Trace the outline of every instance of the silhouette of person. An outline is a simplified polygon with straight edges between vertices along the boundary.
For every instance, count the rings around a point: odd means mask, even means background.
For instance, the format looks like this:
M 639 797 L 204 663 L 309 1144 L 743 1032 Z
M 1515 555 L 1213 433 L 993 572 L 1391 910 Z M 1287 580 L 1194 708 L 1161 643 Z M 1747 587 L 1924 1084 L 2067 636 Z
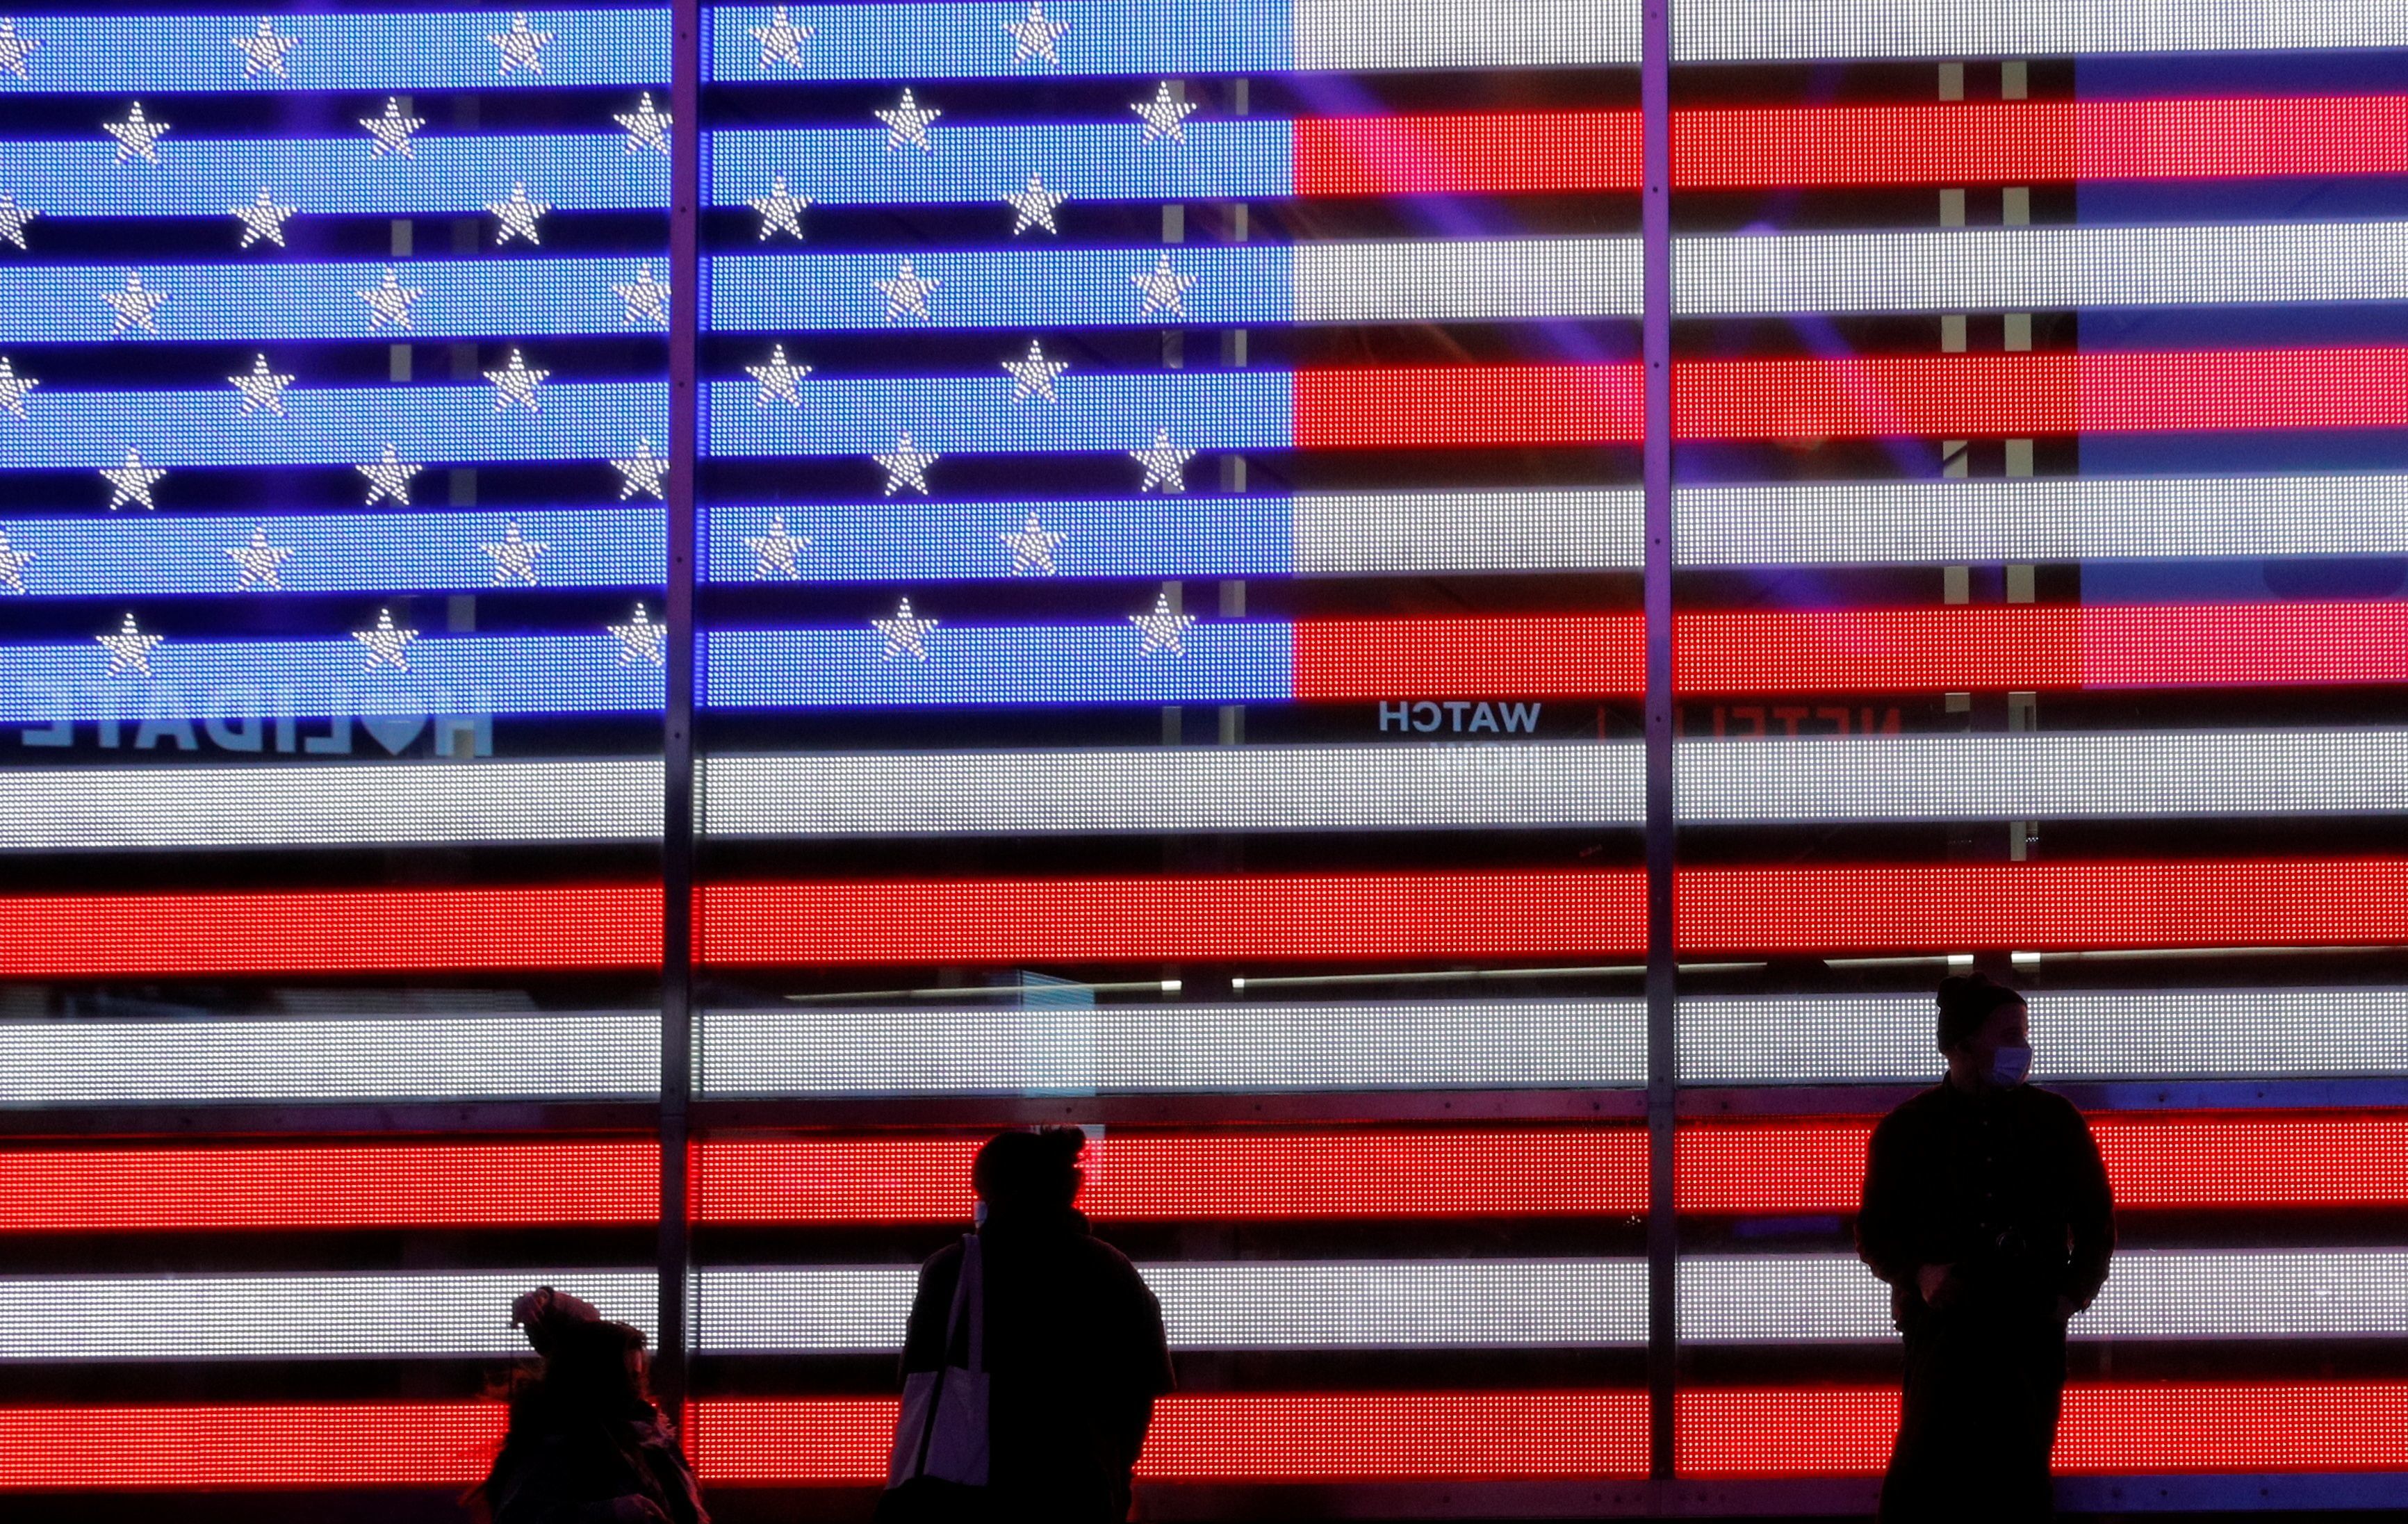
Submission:
M 668 1421 L 649 1396 L 644 1332 L 627 1324 L 604 1320 L 590 1303 L 548 1287 L 521 1295 L 512 1305 L 512 1322 L 523 1328 L 539 1361 L 514 1373 L 508 1391 L 509 1417 L 506 1437 L 485 1480 L 464 1499 L 475 1517 L 491 1524 L 710 1524 L 693 1474 Z
M 1074 1202 L 1084 1180 L 1078 1164 L 1086 1139 L 1077 1128 L 1000 1133 L 982 1146 L 974 1159 L 971 1182 L 979 1199 L 985 1367 L 990 1379 L 988 1507 L 996 1517 L 1078 1524 L 1127 1518 L 1132 1501 L 1132 1474 L 1151 1421 L 1155 1398 L 1176 1386 L 1157 1299 L 1125 1256 L 1092 1235 Z M 901 1365 L 905 1373 L 940 1370 L 946 1362 L 947 1324 L 964 1252 L 958 1242 L 931 1256 L 921 1270 Z
M 1902 1416 L 1880 1501 L 1884 1522 L 2047 1519 L 2054 1514 L 2049 1464 L 2066 1373 L 2066 1323 L 2103 1285 L 2114 1242 L 2112 1195 L 2098 1148 L 2081 1114 L 2063 1097 L 2024 1083 L 2031 1063 L 2026 1003 L 2016 992 L 1978 974 L 1943 980 L 1939 991 L 1938 1043 L 1949 1065 L 1944 1082 L 1899 1105 L 1873 1131 L 1856 1229 L 1860 1256 L 1892 1289 L 1893 1316 L 1906 1342 Z

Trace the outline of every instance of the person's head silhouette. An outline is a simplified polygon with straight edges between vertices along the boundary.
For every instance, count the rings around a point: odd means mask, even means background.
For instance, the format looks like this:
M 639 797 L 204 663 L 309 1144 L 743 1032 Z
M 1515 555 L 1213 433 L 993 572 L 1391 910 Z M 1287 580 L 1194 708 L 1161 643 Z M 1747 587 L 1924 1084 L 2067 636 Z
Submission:
M 539 1361 L 532 1370 L 522 1372 L 513 1386 L 513 1397 L 566 1413 L 580 1413 L 614 1417 L 651 1409 L 645 1333 L 632 1325 L 602 1318 L 589 1301 L 546 1286 L 520 1296 L 512 1306 L 512 1322 L 523 1329 Z
M 1937 1044 L 1948 1061 L 1950 1085 L 1975 1094 L 2013 1088 L 2028 1077 L 2032 1060 L 2026 1001 L 2020 993 L 1979 973 L 1945 978 L 1939 986 Z
M 1085 1135 L 1076 1128 L 1047 1128 L 1006 1132 L 992 1138 L 979 1149 L 972 1165 L 972 1186 L 990 1215 L 1022 1216 L 1057 1214 L 1069 1210 L 1084 1181 L 1077 1163 L 1085 1144 Z

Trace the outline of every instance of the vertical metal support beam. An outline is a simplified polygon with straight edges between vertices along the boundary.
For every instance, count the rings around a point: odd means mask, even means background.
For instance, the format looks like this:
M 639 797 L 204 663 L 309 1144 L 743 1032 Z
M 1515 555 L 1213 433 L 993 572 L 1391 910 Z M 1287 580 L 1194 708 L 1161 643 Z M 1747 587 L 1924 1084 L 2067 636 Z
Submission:
M 2004 569 L 2006 602 L 2031 603 L 2036 596 L 2036 568 L 2032 563 L 2008 563 Z M 2009 477 L 2029 477 L 2036 474 L 2036 439 L 2028 438 L 2004 440 L 2004 474 Z M 2027 226 L 2031 223 L 2031 187 L 2008 185 L 2001 190 L 2001 225 Z M 2013 733 L 2037 730 L 2037 692 L 2010 692 L 2007 701 L 2007 729 Z M 2002 349 L 2012 352 L 2029 352 L 2033 347 L 2033 314 L 2026 310 L 2003 314 Z M 2028 65 L 2025 59 L 2001 60 L 2000 92 L 2001 100 L 2028 99 Z M 2007 822 L 2009 859 L 2015 861 L 2028 860 L 2030 843 L 2036 839 L 2033 822 L 2019 819 Z
M 658 1268 L 659 1344 L 653 1369 L 656 1392 L 666 1410 L 682 1419 L 686 1403 L 690 1245 L 689 1102 L 692 1077 L 696 636 L 695 554 L 702 409 L 698 354 L 704 293 L 700 238 L 707 151 L 701 120 L 704 15 L 701 0 L 672 0 L 671 139 L 668 480 L 667 488 L 664 749 L 663 920 L 661 987 L 660 1201 Z
M 1678 1244 L 1673 1154 L 1678 1075 L 1673 884 L 1675 854 L 1673 626 L 1672 241 L 1670 221 L 1669 0 L 1642 0 L 1642 188 L 1644 430 L 1643 441 L 1647 943 L 1648 1116 L 1650 1172 L 1647 1244 L 1649 1269 L 1648 1375 L 1650 1398 L 1650 1474 L 1660 1486 L 1674 1477 L 1677 1344 Z

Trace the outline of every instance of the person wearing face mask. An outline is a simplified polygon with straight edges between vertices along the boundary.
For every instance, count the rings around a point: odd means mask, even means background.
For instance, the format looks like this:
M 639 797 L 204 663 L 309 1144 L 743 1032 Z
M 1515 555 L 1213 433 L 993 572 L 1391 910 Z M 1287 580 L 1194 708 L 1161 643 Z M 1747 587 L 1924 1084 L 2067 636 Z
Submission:
M 981 1146 L 972 1162 L 982 1370 L 991 1376 L 985 1485 L 931 1497 L 911 1487 L 890 1488 L 878 1506 L 879 1524 L 970 1517 L 1046 1524 L 1099 1524 L 1129 1517 L 1133 1475 L 1158 1398 L 1177 1384 L 1158 1301 L 1128 1258 L 1093 1235 L 1075 1203 L 1085 1178 L 1079 1162 L 1087 1139 L 1076 1127 L 999 1133 Z M 941 1248 L 924 1264 L 907 1325 L 901 1373 L 935 1373 L 968 1356 L 955 1343 L 953 1305 L 969 1258 L 967 1243 Z
M 2032 1063 L 2026 1002 L 2016 992 L 1978 974 L 1944 979 L 1939 992 L 1938 1046 L 1948 1061 L 1944 1082 L 1902 1103 L 1878 1125 L 1871 1139 L 1856 1235 L 1862 1258 L 1891 1287 L 1893 1316 L 1905 1338 L 1906 1370 L 1899 1428 L 1881 1496 L 1884 1524 L 1927 1521 L 2048 1519 L 2054 1513 L 2049 1465 L 2066 1373 L 2066 1326 L 2104 1284 L 2114 1242 L 2112 1195 L 2098 1147 L 2082 1115 L 2065 1098 L 2026 1083 Z

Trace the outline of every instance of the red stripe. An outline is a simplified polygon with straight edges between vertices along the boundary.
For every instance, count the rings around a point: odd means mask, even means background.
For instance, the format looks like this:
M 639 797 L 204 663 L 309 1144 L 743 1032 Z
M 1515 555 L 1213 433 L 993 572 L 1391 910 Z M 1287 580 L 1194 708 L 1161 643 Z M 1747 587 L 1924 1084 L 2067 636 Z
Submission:
M 1674 684 L 1683 694 L 1770 694 L 2382 683 L 2408 683 L 2408 601 L 2100 607 L 2012 605 L 1698 613 L 1680 617 L 1675 633 Z M 1304 643 L 1300 628 L 1297 646 L 1301 688 Z M 1523 636 L 1526 646 L 1543 639 L 1534 630 Z M 1419 697 L 1402 689 L 1382 697 Z
M 504 1411 L 498 1402 L 396 1402 L 0 1408 L 0 1428 L 10 1439 L 0 1450 L 0 1490 L 463 1487 L 482 1477 L 504 1430 Z
M 1647 1162 L 1644 1130 L 1627 1127 L 1586 1129 L 1111 1135 L 1090 1145 L 1080 1205 L 1089 1215 L 1111 1220 L 1509 1216 L 1626 1214 L 1645 1211 Z M 718 1142 L 702 1149 L 694 1172 L 697 1216 L 712 1223 L 959 1221 L 970 1216 L 969 1159 L 979 1140 L 885 1140 Z
M 2068 1387 L 2053 1464 L 2061 1473 L 2302 1472 L 2408 1470 L 2408 1383 L 2339 1382 L 2197 1386 L 2076 1384 Z M 1676 1405 L 1676 1471 L 1688 1476 L 1877 1474 L 1885 1468 L 1898 1423 L 1898 1392 L 1893 1388 L 1702 1388 L 1681 1392 Z
M 1139 1472 L 1152 1481 L 1292 1483 L 1642 1475 L 1646 1464 L 1646 1397 L 1634 1390 L 1543 1392 L 1204 1394 L 1168 1397 L 1161 1404 Z M 458 1488 L 480 1477 L 502 1426 L 497 1403 L 432 1402 L 1 1409 L 0 1490 L 414 1487 Z M 2408 1470 L 2408 1383 L 2336 1382 L 2196 1385 L 2074 1385 L 2068 1388 L 2055 1466 L 2072 1474 Z M 1677 1396 L 1677 1470 L 1688 1476 L 1876 1474 L 1885 1464 L 1898 1418 L 1894 1388 L 1689 1388 Z M 687 1435 L 701 1477 L 717 1486 L 873 1486 L 882 1480 L 896 1408 L 888 1398 L 721 1399 L 696 1402 Z
M 638 1225 L 658 1220 L 658 1144 L 635 1142 L 311 1144 L 227 1147 L 59 1148 L 0 1150 L 0 1232 L 93 1232 Z
M 2101 608 L 2086 609 L 2082 624 L 2084 684 L 2093 688 L 2199 685 L 2401 683 L 2408 681 L 2408 601 Z
M 2146 687 L 2325 685 L 2408 683 L 2408 601 L 2103 607 L 2011 605 L 1690 613 L 1676 620 L 1674 685 L 1685 695 L 1809 694 Z M 1298 701 L 1624 697 L 1643 691 L 1642 624 L 1635 613 L 1425 619 L 1336 619 L 1300 623 L 1292 629 L 1293 693 Z
M 920 881 L 722 885 L 704 890 L 703 957 L 711 963 L 757 965 L 1403 958 L 1632 955 L 1641 946 L 1643 885 L 1634 870 L 1042 881 Z M 1677 921 L 1682 950 L 1704 953 L 1850 953 L 2386 943 L 2408 941 L 2408 860 L 2384 858 L 1685 870 L 1679 878 Z
M 1674 369 L 1673 428 L 1683 439 L 1817 441 L 1829 439 L 2028 437 L 2097 433 L 2377 428 L 2408 425 L 2408 347 L 2145 352 L 2114 351 L 1750 359 L 1684 362 Z M 1292 377 L 1292 439 L 1298 449 L 1388 449 L 1636 443 L 1643 435 L 1637 365 L 1373 367 L 1297 370 Z
M 1680 439 L 1814 440 L 1827 438 L 2048 436 L 2078 433 L 2393 427 L 2408 422 L 2408 348 L 2368 347 L 2176 352 L 2068 352 L 1695 361 L 1675 367 L 1672 428 Z
M 2100 1115 L 2090 1118 L 2119 1206 L 2131 1210 L 2408 1207 L 2408 1114 L 2393 1112 L 2307 1116 L 2229 1114 L 2147 1116 Z M 1854 1212 L 1858 1205 L 1870 1119 L 1794 1123 L 1691 1125 L 1676 1134 L 1676 1193 L 1683 1212 L 1734 1215 Z
M 1299 623 L 1292 628 L 1293 695 L 1297 701 L 1321 701 L 1634 696 L 1644 691 L 1643 625 L 1637 614 L 1589 615 L 1412 619 L 1333 619 Z
M 370 1228 L 596 1226 L 653 1221 L 657 1211 L 658 1154 L 651 1143 L 410 1144 L 0 1150 L 0 1233 L 336 1229 Z M 1090 1146 L 1082 1207 L 1103 1220 L 1521 1216 L 1641 1213 L 1646 1204 L 1644 1133 L 1632 1128 L 1540 1130 L 1111 1135 Z M 807 1138 L 711 1142 L 697 1148 L 694 1169 L 696 1219 L 729 1224 L 966 1221 L 972 1212 L 968 1172 L 977 1138 Z
M 2067 605 L 1983 605 L 1933 608 L 1742 611 L 1689 614 L 1675 620 L 1674 689 L 1685 695 L 1913 692 L 2004 688 L 2023 690 L 2071 689 L 2083 686 L 2086 623 L 2092 611 Z M 2168 635 L 2188 622 L 2186 609 L 2162 610 Z M 2235 665 L 2250 660 L 2251 652 L 2232 652 Z
M 1634 365 L 1528 365 L 1302 369 L 1293 373 L 1291 433 L 1297 449 L 1386 449 L 1590 445 L 1641 440 L 1644 425 L 1640 368 Z
M 1299 196 L 1496 194 L 1540 192 L 1635 190 L 1641 176 L 1640 118 L 1634 111 L 1469 113 L 1297 120 L 1292 127 L 1294 193 Z
M 1678 112 L 1672 120 L 1673 183 L 1687 190 L 2136 180 L 2177 180 L 2394 174 L 2408 170 L 2408 99 L 2393 96 L 2299 98 L 2245 97 L 2119 101 L 2057 101 L 1714 109 Z
M 1108 879 L 841 882 L 720 884 L 703 889 L 698 956 L 710 963 L 775 966 L 826 964 L 1340 960 L 1423 956 L 1513 957 L 1637 952 L 1644 941 L 1643 884 L 1636 871 L 1423 873 Z
M 1916 104 L 1696 109 L 1672 116 L 1672 179 L 1679 189 L 1722 189 L 2347 176 L 2408 173 L 2408 97 L 2338 96 Z M 1641 178 L 1639 114 L 1625 112 L 1470 112 L 1393 117 L 1302 119 L 1293 124 L 1293 180 L 1298 197 L 1635 191 Z
M 1636 1391 L 1588 1390 L 1565 1392 L 1205 1394 L 1166 1397 L 1159 1405 L 1138 1471 L 1152 1481 L 1260 1483 L 1644 1475 L 1647 1463 L 1647 1398 Z M 867 1484 L 883 1480 L 895 1405 L 882 1399 L 722 1400 L 699 1403 L 692 1430 L 695 1460 L 704 1478 L 725 1485 Z
M 657 884 L 493 888 L 333 890 L 233 894 L 72 895 L 0 898 L 0 977 L 22 979 L 132 974 L 312 973 L 497 970 L 643 968 L 661 959 L 661 899 Z
M 2125 862 L 1688 870 L 1676 882 L 1676 928 L 1684 952 L 1867 954 L 1968 950 L 2382 944 L 2408 942 L 2408 859 Z
M 961 963 L 1258 962 L 1628 956 L 1643 947 L 1642 882 L 1634 870 L 1032 880 L 896 880 L 714 884 L 701 890 L 697 943 L 703 962 L 769 967 Z M 1684 870 L 1679 882 L 1681 946 L 1686 952 L 1845 952 L 2361 944 L 2408 941 L 2408 860 L 2376 858 Z M 144 895 L 0 899 L 1 972 L 24 978 L 30 962 L 47 978 L 190 971 L 207 936 L 210 971 L 243 972 L 561 967 L 541 948 L 512 940 L 491 898 L 474 890 L 392 891 L 419 941 L 380 929 L 363 945 L 332 932 L 333 946 L 296 947 L 291 927 L 333 921 L 360 897 L 343 892 L 229 897 Z M 582 934 L 596 945 L 658 936 L 647 892 L 589 891 L 603 912 Z M 139 924 L 145 934 L 115 942 L 87 934 L 71 949 L 31 945 L 32 928 L 59 925 L 58 903 L 74 904 L 94 924 Z M 284 920 L 262 926 L 260 901 L 280 901 Z M 221 913 L 218 898 L 245 900 L 233 915 Z
M 1154 1481 L 1287 1482 L 1637 1475 L 1646 1471 L 1646 1397 L 1638 1391 L 1173 1395 L 1159 1405 L 1140 1472 Z M 433 1402 L 183 1407 L 0 1409 L 9 1445 L 0 1448 L 0 1490 L 464 1486 L 480 1478 L 501 1434 L 499 1404 Z M 874 1485 L 883 1480 L 896 1409 L 888 1398 L 710 1399 L 695 1403 L 687 1439 L 701 1478 L 717 1485 Z
M 0 1150 L 0 1233 L 376 1229 L 380 1228 L 595 1226 L 651 1222 L 656 1210 L 657 1153 L 650 1143 L 585 1143 Z M 1646 1209 L 1645 1134 L 1633 1127 L 1481 1130 L 1111 1135 L 1092 1144 L 1082 1207 L 1104 1221 L 1625 1215 Z M 2408 1113 L 2335 1115 L 2221 1114 L 2093 1118 L 2119 1202 L 2129 1208 L 2408 1207 Z M 976 1139 L 801 1138 L 710 1142 L 696 1150 L 695 1181 L 697 1219 L 721 1224 L 861 1224 L 967 1220 L 971 1212 L 967 1172 Z M 1688 1125 L 1677 1136 L 1680 1211 L 1734 1215 L 1849 1212 L 1856 1206 L 1870 1121 Z

